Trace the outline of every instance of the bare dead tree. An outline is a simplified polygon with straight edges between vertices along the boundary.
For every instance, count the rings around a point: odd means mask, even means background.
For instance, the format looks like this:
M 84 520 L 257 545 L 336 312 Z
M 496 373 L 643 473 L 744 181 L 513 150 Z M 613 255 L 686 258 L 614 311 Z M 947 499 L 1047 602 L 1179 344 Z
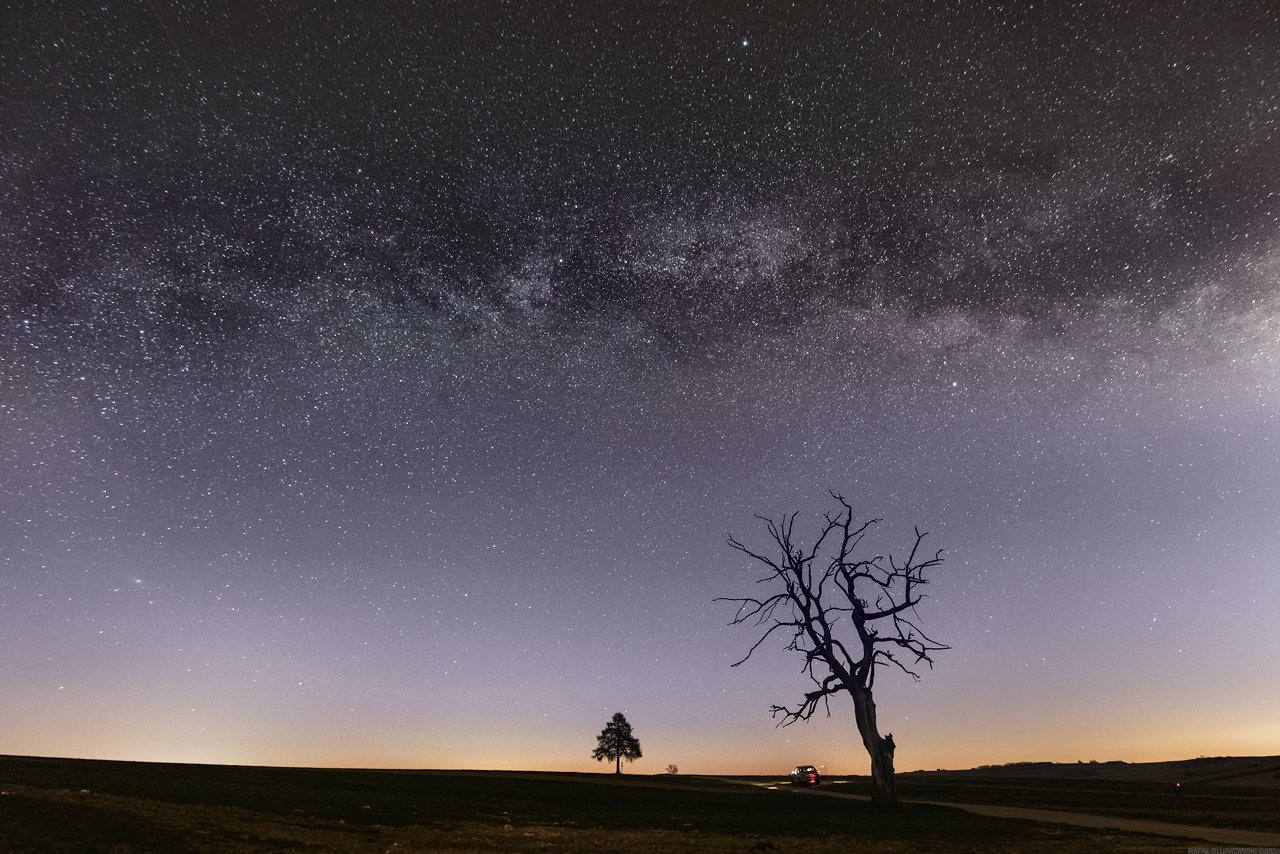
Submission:
M 852 507 L 841 495 L 831 494 L 843 509 L 837 513 L 826 513 L 816 541 L 806 550 L 793 535 L 796 512 L 776 520 L 758 516 L 766 524 L 776 556 L 757 553 L 730 535 L 727 544 L 768 568 L 757 583 L 769 586 L 770 594 L 758 597 L 720 597 L 739 606 L 731 625 L 752 624 L 766 629 L 735 667 L 744 663 L 775 633 L 787 638 L 787 648 L 803 655 L 803 669 L 815 686 L 796 707 L 774 705 L 770 710 L 781 726 L 810 719 L 821 705 L 830 717 L 829 697 L 843 693 L 852 698 L 858 731 L 871 760 L 874 804 L 888 809 L 897 805 L 893 760 L 895 745 L 891 733 L 883 738 L 879 733 L 872 691 L 877 667 L 890 664 L 918 681 L 917 669 L 922 662 L 932 667 L 932 653 L 950 648 L 930 638 L 920 627 L 916 606 L 926 597 L 920 588 L 929 583 L 925 573 L 943 562 L 941 549 L 929 557 L 920 548 L 927 534 L 916 528 L 914 541 L 905 560 L 890 556 L 855 557 L 854 553 L 878 518 L 855 526 Z

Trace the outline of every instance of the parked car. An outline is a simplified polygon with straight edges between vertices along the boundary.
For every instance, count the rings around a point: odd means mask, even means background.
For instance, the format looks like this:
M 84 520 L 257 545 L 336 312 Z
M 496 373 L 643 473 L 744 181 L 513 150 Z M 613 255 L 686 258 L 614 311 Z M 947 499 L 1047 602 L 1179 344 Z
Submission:
M 790 775 L 791 784 L 798 786 L 804 786 L 814 788 L 820 786 L 820 774 L 814 766 L 810 765 L 801 765 L 794 768 Z

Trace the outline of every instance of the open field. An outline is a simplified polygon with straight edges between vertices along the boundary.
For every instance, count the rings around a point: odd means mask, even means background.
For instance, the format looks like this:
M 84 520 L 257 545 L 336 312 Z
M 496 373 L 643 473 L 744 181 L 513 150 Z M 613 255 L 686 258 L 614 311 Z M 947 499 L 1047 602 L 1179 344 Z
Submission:
M 1182 851 L 1189 842 L 1172 838 L 983 817 L 940 806 L 911 806 L 892 816 L 876 815 L 867 804 L 803 792 L 737 786 L 696 777 L 508 772 L 379 771 L 258 768 L 1 757 L 0 770 L 0 851 L 76 852 L 227 851 L 631 851 L 844 851 L 855 843 L 860 851 L 884 852 L 933 851 Z M 952 785 L 968 801 L 970 790 Z
M 961 771 L 909 772 L 909 776 L 948 776 L 972 779 L 1037 778 L 1082 781 L 1139 781 L 1171 784 L 1175 781 L 1193 784 L 1198 788 L 1222 786 L 1247 786 L 1272 790 L 1280 795 L 1280 756 L 1222 756 L 1159 762 L 1124 762 L 1120 761 L 1067 763 L 1025 762 L 983 767 Z
M 1165 763 L 1025 764 L 962 771 L 916 772 L 898 775 L 899 796 L 907 800 L 979 804 L 1071 811 L 1175 823 L 1280 833 L 1280 761 L 1280 757 L 1222 757 Z M 830 788 L 855 794 L 870 795 L 870 780 L 854 778 L 847 782 L 834 782 Z M 1183 781 L 1182 797 L 1173 797 L 1173 781 Z

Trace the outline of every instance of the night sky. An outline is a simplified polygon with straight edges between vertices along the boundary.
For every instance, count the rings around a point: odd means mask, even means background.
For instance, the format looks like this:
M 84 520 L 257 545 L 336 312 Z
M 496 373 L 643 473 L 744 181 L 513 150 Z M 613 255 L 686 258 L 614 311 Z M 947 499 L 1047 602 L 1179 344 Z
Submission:
M 779 642 L 732 670 L 755 638 L 715 596 L 749 595 L 760 572 L 724 539 L 765 547 L 761 515 L 797 511 L 807 539 L 837 490 L 878 525 L 873 551 L 901 550 L 918 524 L 946 554 L 920 615 L 931 635 L 952 646 L 918 684 L 886 674 L 876 684 L 882 732 L 894 732 L 899 770 L 1030 760 L 1147 760 L 1280 751 L 1280 14 L 1272 2 L 938 3 L 236 3 L 148 2 L 6 3 L 0 14 L 0 753 L 254 764 L 610 770 L 590 759 L 597 732 L 623 710 L 645 750 L 635 772 L 783 772 L 803 761 L 835 773 L 868 772 L 848 701 L 833 701 L 833 717 L 776 730 L 768 706 L 795 703 L 810 684 Z

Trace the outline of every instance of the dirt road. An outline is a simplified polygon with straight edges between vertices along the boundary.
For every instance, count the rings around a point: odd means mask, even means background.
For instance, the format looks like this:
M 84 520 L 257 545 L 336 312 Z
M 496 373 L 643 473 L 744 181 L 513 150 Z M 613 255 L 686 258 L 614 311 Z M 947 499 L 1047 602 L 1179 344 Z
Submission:
M 1255 831 L 1188 825 L 1077 812 L 932 801 L 909 801 L 913 803 L 951 807 L 986 816 L 1063 824 L 1085 827 L 1128 831 L 1196 840 L 1235 846 L 1280 849 L 1280 834 Z M 784 781 L 773 783 L 762 783 L 724 778 L 714 778 L 723 781 L 791 792 L 866 801 L 867 797 L 823 789 L 811 790 L 796 790 Z

